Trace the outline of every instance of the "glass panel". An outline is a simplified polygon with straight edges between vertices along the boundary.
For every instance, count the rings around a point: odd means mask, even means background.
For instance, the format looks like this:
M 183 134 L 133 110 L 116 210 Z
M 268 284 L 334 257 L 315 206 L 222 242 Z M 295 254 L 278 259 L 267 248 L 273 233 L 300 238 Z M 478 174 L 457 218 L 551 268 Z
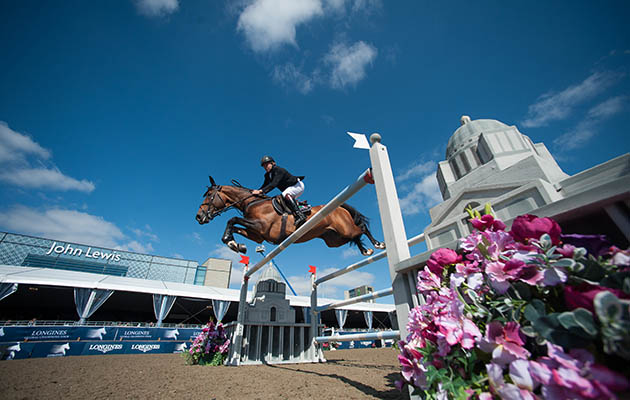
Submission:
M 249 360 L 257 360 L 256 353 L 257 346 L 258 342 L 258 326 L 252 325 L 251 327 L 250 325 L 249 347 L 249 352 L 248 356 Z
M 277 359 L 279 357 L 280 347 L 280 329 L 283 327 L 277 326 L 274 326 L 270 327 L 272 330 L 272 357 Z
M 282 355 L 283 360 L 288 360 L 290 359 L 291 351 L 291 327 L 287 326 L 283 327 L 284 331 L 283 338 L 283 353 L 282 351 L 283 357 Z

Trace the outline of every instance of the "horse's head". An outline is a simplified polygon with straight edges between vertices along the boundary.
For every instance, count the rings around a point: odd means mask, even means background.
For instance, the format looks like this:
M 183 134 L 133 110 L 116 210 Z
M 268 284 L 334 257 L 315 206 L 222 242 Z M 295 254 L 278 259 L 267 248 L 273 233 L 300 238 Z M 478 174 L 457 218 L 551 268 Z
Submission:
M 226 207 L 225 199 L 221 195 L 221 186 L 217 185 L 211 175 L 209 178 L 211 186 L 209 186 L 203 196 L 204 200 L 200 206 L 196 215 L 196 219 L 199 224 L 205 224 L 211 221 L 220 211 Z

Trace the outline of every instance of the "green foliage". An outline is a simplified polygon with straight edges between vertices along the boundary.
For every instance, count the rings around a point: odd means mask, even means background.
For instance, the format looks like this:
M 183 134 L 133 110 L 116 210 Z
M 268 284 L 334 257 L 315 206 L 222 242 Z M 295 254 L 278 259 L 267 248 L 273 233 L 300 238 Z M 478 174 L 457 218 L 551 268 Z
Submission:
M 595 296 L 594 303 L 596 313 L 602 325 L 602 339 L 605 353 L 610 354 L 616 354 L 630 361 L 630 302 L 619 300 L 612 292 L 600 292 Z

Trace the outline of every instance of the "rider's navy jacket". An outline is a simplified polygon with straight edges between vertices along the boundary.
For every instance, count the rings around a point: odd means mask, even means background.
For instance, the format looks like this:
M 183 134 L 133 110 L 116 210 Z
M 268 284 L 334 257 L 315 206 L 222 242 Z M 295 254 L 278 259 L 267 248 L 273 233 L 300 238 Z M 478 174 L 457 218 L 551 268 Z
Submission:
M 279 190 L 283 191 L 287 188 L 296 184 L 298 180 L 302 180 L 306 177 L 302 176 L 294 176 L 285 169 L 276 165 L 275 164 L 270 171 L 265 173 L 264 181 L 260 189 L 265 193 L 266 193 L 277 187 Z

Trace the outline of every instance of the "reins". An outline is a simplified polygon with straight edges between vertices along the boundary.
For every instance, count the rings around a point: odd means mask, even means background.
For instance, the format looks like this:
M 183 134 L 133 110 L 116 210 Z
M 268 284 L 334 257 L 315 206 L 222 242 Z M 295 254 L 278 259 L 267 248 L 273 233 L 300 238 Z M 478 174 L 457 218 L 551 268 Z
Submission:
M 234 207 L 242 213 L 240 214 L 244 214 L 247 208 L 254 203 L 258 203 L 260 201 L 255 201 L 246 205 L 242 211 L 238 206 L 246 200 L 252 197 L 257 197 L 257 195 L 251 194 L 233 203 L 228 205 L 222 197 L 218 195 L 222 189 L 222 185 L 218 185 L 216 191 L 212 195 L 208 203 L 202 203 L 210 207 L 213 203 L 216 195 L 221 200 L 223 204 L 223 208 L 210 213 L 206 210 L 206 214 L 211 220 L 229 210 Z M 246 189 L 237 181 L 233 179 L 231 181 L 235 187 Z M 259 200 L 262 201 L 268 200 L 268 196 L 264 198 Z

